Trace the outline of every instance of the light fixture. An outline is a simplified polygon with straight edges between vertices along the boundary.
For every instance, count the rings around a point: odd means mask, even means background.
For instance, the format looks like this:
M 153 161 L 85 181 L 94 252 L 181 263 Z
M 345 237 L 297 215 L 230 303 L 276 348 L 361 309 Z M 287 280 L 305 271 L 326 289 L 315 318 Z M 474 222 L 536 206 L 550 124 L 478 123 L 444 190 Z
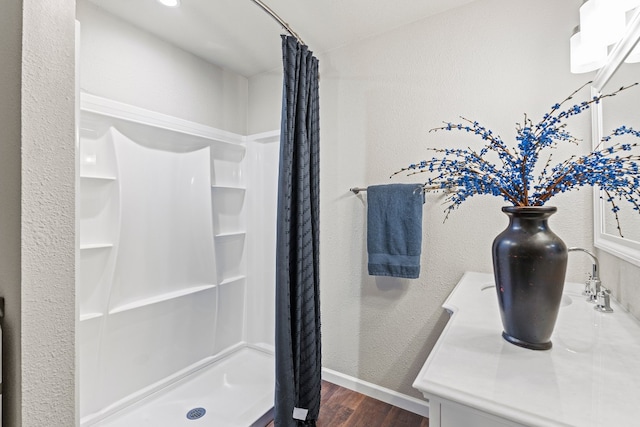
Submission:
M 640 0 L 610 0 L 612 4 L 612 6 L 625 13 L 628 11 L 640 6 Z
M 585 42 L 582 37 L 582 33 L 579 26 L 574 29 L 572 37 L 570 39 L 570 50 L 571 54 L 570 59 L 570 67 L 572 73 L 584 73 L 596 70 L 600 68 L 605 64 L 607 56 L 607 46 L 602 44 Z
M 159 3 L 165 6 L 170 7 L 179 7 L 180 5 L 180 0 L 157 0 Z
M 610 47 L 619 42 L 627 30 L 627 18 L 632 12 L 636 14 L 640 5 L 640 0 L 584 0 L 580 9 L 580 24 L 573 33 L 570 40 L 571 52 L 571 73 L 582 73 L 597 70 L 605 64 Z M 640 62 L 640 45 L 624 60 L 628 62 Z
M 587 0 L 580 8 L 580 18 L 581 38 L 583 42 L 590 44 L 594 43 L 608 45 L 616 43 L 621 38 L 624 33 L 626 22 L 625 11 L 621 10 L 621 6 L 616 7 L 615 3 L 610 0 Z

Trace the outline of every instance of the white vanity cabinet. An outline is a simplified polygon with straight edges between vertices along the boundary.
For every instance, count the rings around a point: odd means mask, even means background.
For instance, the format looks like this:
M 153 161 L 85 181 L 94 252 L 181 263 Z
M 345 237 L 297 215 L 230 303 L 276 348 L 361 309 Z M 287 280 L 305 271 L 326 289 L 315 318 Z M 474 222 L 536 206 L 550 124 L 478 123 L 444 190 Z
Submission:
M 452 316 L 413 385 L 430 401 L 430 427 L 515 427 L 523 426 L 628 427 L 640 425 L 640 322 L 612 300 L 613 313 L 597 313 L 581 294 L 584 285 L 576 283 L 566 283 L 561 308 L 552 338 L 553 349 L 545 351 L 528 350 L 506 342 L 501 336 L 502 328 L 492 275 L 468 272 L 464 275 L 443 306 Z
M 527 427 L 523 424 L 518 423 L 499 417 L 495 416 L 483 411 L 471 408 L 461 404 L 434 396 L 430 396 L 430 427 Z

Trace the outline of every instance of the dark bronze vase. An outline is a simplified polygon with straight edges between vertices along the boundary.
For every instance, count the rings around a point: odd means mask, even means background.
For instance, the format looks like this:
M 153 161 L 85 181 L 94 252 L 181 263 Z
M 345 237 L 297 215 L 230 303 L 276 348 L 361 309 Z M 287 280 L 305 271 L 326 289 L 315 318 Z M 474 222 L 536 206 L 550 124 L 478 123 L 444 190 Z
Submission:
M 509 226 L 495 238 L 492 246 L 493 266 L 501 317 L 504 329 L 503 336 L 508 342 L 530 349 L 539 350 L 551 349 L 552 344 L 550 340 L 560 307 L 565 279 L 568 253 L 565 243 L 548 228 L 548 219 L 558 208 L 545 206 L 523 207 L 510 206 L 501 208 L 509 217 Z

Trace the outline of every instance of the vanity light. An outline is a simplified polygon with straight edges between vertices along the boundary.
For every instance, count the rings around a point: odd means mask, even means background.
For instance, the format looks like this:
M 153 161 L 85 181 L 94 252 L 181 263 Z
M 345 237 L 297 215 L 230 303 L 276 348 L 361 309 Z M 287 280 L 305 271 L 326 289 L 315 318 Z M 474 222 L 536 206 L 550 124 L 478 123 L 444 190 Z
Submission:
M 611 0 L 612 5 L 619 10 L 626 12 L 640 6 L 640 0 Z
M 593 43 L 608 45 L 616 43 L 621 38 L 624 33 L 626 22 L 625 12 L 621 8 L 622 6 L 617 5 L 610 0 L 587 0 L 580 8 L 580 17 L 581 37 L 583 41 L 590 44 Z
M 599 69 L 605 64 L 609 47 L 617 43 L 623 36 L 626 30 L 628 13 L 640 6 L 640 0 L 584 0 L 580 10 L 580 26 L 574 31 L 570 40 L 571 52 L 571 73 L 583 73 Z M 640 46 L 630 54 L 626 62 L 640 62 Z
M 180 5 L 180 0 L 157 0 L 159 3 L 165 6 L 170 7 L 179 7 Z
M 579 26 L 574 28 L 574 32 L 570 40 L 570 53 L 571 51 L 570 61 L 571 73 L 584 73 L 601 68 L 605 63 L 607 56 L 607 49 L 606 45 L 595 43 L 588 43 L 583 40 L 581 31 Z

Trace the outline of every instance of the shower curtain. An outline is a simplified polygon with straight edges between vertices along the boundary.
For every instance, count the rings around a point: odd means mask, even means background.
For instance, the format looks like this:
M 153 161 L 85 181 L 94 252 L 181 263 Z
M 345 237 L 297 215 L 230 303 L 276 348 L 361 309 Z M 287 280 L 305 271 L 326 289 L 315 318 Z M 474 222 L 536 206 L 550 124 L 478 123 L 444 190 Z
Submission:
M 299 44 L 294 37 L 282 36 L 282 45 L 284 71 L 278 194 L 276 269 L 276 350 L 275 425 L 281 427 L 314 426 L 318 415 L 320 403 L 321 369 L 320 317 L 319 296 L 319 126 L 318 61 L 306 46 Z

